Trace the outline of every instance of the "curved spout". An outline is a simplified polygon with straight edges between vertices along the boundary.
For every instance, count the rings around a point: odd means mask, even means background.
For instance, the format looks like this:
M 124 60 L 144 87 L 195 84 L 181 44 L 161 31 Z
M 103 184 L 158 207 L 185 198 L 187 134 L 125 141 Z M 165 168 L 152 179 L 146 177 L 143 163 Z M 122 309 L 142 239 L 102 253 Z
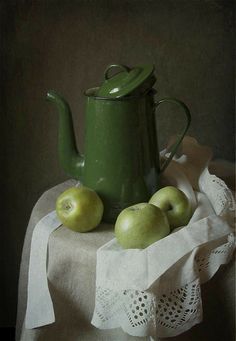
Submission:
M 84 159 L 77 150 L 75 137 L 74 133 L 72 117 L 70 108 L 68 103 L 64 99 L 63 97 L 54 91 L 49 91 L 47 94 L 47 99 L 54 103 L 57 107 L 59 112 L 59 122 L 58 145 L 59 159 L 62 167 L 67 174 L 73 178 L 81 180 L 83 166 L 84 164 Z

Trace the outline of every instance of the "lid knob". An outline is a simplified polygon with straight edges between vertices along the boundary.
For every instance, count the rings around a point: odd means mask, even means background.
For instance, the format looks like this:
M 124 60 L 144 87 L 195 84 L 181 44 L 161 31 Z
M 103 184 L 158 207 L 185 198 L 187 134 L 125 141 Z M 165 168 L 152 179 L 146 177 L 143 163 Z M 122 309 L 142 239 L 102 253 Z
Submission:
M 97 94 L 99 96 L 110 98 L 117 98 L 129 95 L 136 94 L 141 94 L 150 89 L 151 89 L 156 80 L 154 73 L 154 65 L 140 65 L 133 68 L 120 64 L 111 64 L 105 69 L 104 76 L 105 79 L 103 83 L 100 87 Z M 117 68 L 118 72 L 110 74 L 111 70 Z
M 130 68 L 124 65 L 120 64 L 112 64 L 110 65 L 106 68 L 106 69 L 104 73 L 104 77 L 106 81 L 107 80 L 111 78 L 110 76 L 109 78 L 109 71 L 113 68 L 119 68 L 123 71 L 129 72 L 130 70 Z

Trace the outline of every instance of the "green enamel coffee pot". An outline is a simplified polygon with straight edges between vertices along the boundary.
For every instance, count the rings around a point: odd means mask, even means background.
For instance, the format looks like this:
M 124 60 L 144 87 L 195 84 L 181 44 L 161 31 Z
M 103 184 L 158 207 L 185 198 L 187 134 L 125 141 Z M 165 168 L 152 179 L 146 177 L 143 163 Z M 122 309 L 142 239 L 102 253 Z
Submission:
M 122 65 L 111 65 L 105 70 L 104 80 L 100 87 L 92 88 L 85 91 L 86 102 L 85 123 L 85 133 L 84 154 L 80 154 L 77 150 L 70 107 L 63 97 L 54 91 L 48 91 L 47 98 L 57 105 L 59 113 L 59 127 L 58 144 L 60 164 L 66 173 L 71 177 L 79 180 L 84 185 L 95 190 L 103 200 L 104 206 L 103 222 L 114 223 L 118 215 L 124 208 L 136 203 L 147 202 L 151 196 L 160 186 L 160 175 L 164 171 L 175 154 L 189 126 L 191 119 L 190 113 L 186 105 L 177 99 L 167 98 L 155 101 L 155 91 L 153 87 L 156 80 L 153 65 L 143 65 L 132 68 Z M 168 157 L 160 162 L 156 127 L 157 123 L 156 111 L 163 103 L 173 103 L 182 108 L 186 118 L 186 123 L 176 142 L 172 147 Z

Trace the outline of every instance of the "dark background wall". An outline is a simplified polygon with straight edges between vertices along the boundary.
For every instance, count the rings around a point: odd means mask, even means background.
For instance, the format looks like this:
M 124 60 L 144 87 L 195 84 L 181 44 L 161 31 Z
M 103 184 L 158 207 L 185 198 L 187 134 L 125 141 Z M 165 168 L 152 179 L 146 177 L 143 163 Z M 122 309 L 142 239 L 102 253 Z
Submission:
M 54 108 L 45 99 L 47 90 L 52 88 L 62 93 L 70 103 L 74 116 L 79 148 L 83 151 L 84 113 L 85 100 L 82 92 L 89 87 L 98 85 L 102 80 L 104 68 L 111 63 L 122 63 L 131 66 L 141 63 L 153 63 L 156 67 L 158 98 L 166 96 L 174 96 L 184 101 L 190 108 L 193 119 L 189 134 L 193 136 L 202 144 L 207 144 L 213 148 L 215 158 L 221 158 L 233 161 L 234 155 L 234 1 L 208 0 L 118 0 L 79 0 L 75 1 L 43 0 L 22 0 L 14 1 L 0 0 L 1 36 L 0 54 L 1 60 L 1 135 L 2 139 L 1 158 L 1 220 L 0 257 L 2 277 L 0 284 L 1 301 L 0 326 L 15 325 L 18 273 L 24 236 L 31 211 L 36 201 L 45 190 L 67 178 L 59 167 L 56 149 L 58 115 Z M 169 108 L 169 119 L 166 108 L 159 120 L 160 145 L 164 146 L 167 139 L 181 124 L 181 118 L 177 118 L 173 108 Z

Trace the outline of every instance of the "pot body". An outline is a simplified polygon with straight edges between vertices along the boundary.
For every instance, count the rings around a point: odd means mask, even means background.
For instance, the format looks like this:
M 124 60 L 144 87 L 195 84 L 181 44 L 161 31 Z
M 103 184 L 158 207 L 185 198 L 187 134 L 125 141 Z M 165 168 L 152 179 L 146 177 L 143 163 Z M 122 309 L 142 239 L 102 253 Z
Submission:
M 86 92 L 87 100 L 86 108 L 85 125 L 84 163 L 82 178 L 83 184 L 95 190 L 103 200 L 104 204 L 104 221 L 109 222 L 114 222 L 121 210 L 135 203 L 148 201 L 150 197 L 159 187 L 160 170 L 159 159 L 158 145 L 155 126 L 155 107 L 153 91 L 138 97 L 132 96 L 123 97 L 115 99 L 104 98 L 96 96 L 96 88 L 90 89 Z

